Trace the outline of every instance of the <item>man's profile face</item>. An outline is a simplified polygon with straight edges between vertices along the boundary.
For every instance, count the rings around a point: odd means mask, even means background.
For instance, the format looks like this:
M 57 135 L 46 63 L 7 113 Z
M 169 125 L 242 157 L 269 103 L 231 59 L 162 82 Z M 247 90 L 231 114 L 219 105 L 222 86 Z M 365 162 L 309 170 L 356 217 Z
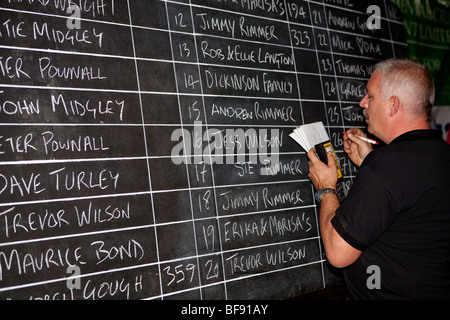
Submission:
M 381 138 L 380 134 L 382 134 L 383 126 L 383 120 L 386 116 L 385 114 L 386 108 L 385 110 L 386 101 L 383 101 L 380 87 L 381 73 L 375 71 L 372 75 L 368 82 L 366 87 L 367 93 L 360 102 L 360 106 L 364 108 L 363 113 L 366 119 L 366 123 L 368 124 L 368 131 L 378 137 Z

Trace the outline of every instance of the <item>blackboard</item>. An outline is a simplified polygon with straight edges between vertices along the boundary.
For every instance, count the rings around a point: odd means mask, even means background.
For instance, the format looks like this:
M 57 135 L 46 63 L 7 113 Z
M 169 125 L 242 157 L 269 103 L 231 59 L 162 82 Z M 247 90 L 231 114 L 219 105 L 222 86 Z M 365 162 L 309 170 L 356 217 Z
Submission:
M 405 57 L 407 48 L 398 9 L 387 1 L 369 1 L 380 9 L 381 19 L 378 28 L 367 29 L 367 2 L 352 0 L 296 1 L 205 0 L 163 1 L 136 0 L 72 1 L 76 8 L 64 0 L 7 1 L 0 3 L 0 299 L 286 299 L 337 285 L 342 278 L 327 264 L 318 232 L 318 209 L 314 201 L 306 154 L 288 135 L 297 125 L 322 120 L 335 146 L 346 182 L 350 187 L 356 171 L 342 151 L 342 131 L 354 126 L 365 128 L 359 104 L 374 63 L 389 57 Z

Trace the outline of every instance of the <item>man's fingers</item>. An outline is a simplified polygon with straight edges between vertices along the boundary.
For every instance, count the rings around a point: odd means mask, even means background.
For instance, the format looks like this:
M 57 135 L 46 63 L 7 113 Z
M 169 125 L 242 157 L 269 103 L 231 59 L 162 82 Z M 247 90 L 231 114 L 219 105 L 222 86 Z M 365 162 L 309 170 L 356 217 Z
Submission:
M 311 162 L 313 162 L 317 160 L 318 159 L 316 153 L 316 149 L 314 148 L 312 148 L 307 154 L 308 157 Z

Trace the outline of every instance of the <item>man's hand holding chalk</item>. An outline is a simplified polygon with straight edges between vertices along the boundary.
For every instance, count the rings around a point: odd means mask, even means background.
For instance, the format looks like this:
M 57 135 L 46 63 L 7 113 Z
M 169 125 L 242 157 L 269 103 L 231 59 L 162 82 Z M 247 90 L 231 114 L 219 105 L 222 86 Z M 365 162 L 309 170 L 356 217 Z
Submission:
M 373 149 L 372 144 L 377 144 L 376 141 L 366 138 L 363 133 L 361 129 L 356 128 L 352 128 L 345 132 L 343 136 L 344 140 L 344 150 L 355 165 L 360 166 L 364 159 Z

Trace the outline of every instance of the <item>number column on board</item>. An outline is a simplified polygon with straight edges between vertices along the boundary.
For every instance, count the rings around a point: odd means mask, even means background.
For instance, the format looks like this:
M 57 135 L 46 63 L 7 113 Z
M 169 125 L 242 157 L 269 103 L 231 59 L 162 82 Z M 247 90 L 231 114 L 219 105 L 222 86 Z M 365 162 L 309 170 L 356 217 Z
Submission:
M 179 105 L 184 128 L 189 134 L 185 144 L 190 146 L 190 157 L 187 165 L 189 177 L 192 217 L 194 221 L 194 228 L 196 248 L 196 254 L 200 256 L 196 260 L 197 270 L 201 287 L 200 298 L 205 299 L 225 299 L 223 284 L 215 286 L 210 284 L 223 281 L 221 249 L 218 232 L 218 222 L 216 218 L 215 194 L 210 153 L 208 142 L 212 139 L 205 116 L 202 82 L 200 76 L 198 49 L 198 41 L 195 35 L 196 27 L 192 19 L 193 14 L 191 6 L 180 4 L 168 4 L 168 12 L 174 60 L 176 61 L 176 70 L 179 98 Z
M 202 128 L 203 107 L 201 97 L 201 91 L 196 62 L 195 45 L 192 30 L 189 6 L 175 3 L 153 2 L 150 9 L 147 2 L 141 2 L 139 8 L 142 19 L 139 19 L 139 31 L 143 34 L 140 40 L 135 38 L 144 113 L 149 161 L 159 248 L 162 290 L 162 296 L 182 298 L 201 298 L 201 292 L 197 289 L 201 285 L 195 223 L 193 219 L 195 210 L 199 209 L 206 210 L 204 202 L 209 201 L 208 196 L 212 192 L 202 187 L 210 185 L 203 163 L 195 163 L 190 155 L 194 153 L 194 145 L 199 142 L 201 151 L 201 135 L 197 134 Z M 196 131 L 194 127 L 196 121 L 200 122 Z M 198 208 L 198 199 L 202 199 L 201 207 Z M 153 19 L 144 19 L 148 15 Z

